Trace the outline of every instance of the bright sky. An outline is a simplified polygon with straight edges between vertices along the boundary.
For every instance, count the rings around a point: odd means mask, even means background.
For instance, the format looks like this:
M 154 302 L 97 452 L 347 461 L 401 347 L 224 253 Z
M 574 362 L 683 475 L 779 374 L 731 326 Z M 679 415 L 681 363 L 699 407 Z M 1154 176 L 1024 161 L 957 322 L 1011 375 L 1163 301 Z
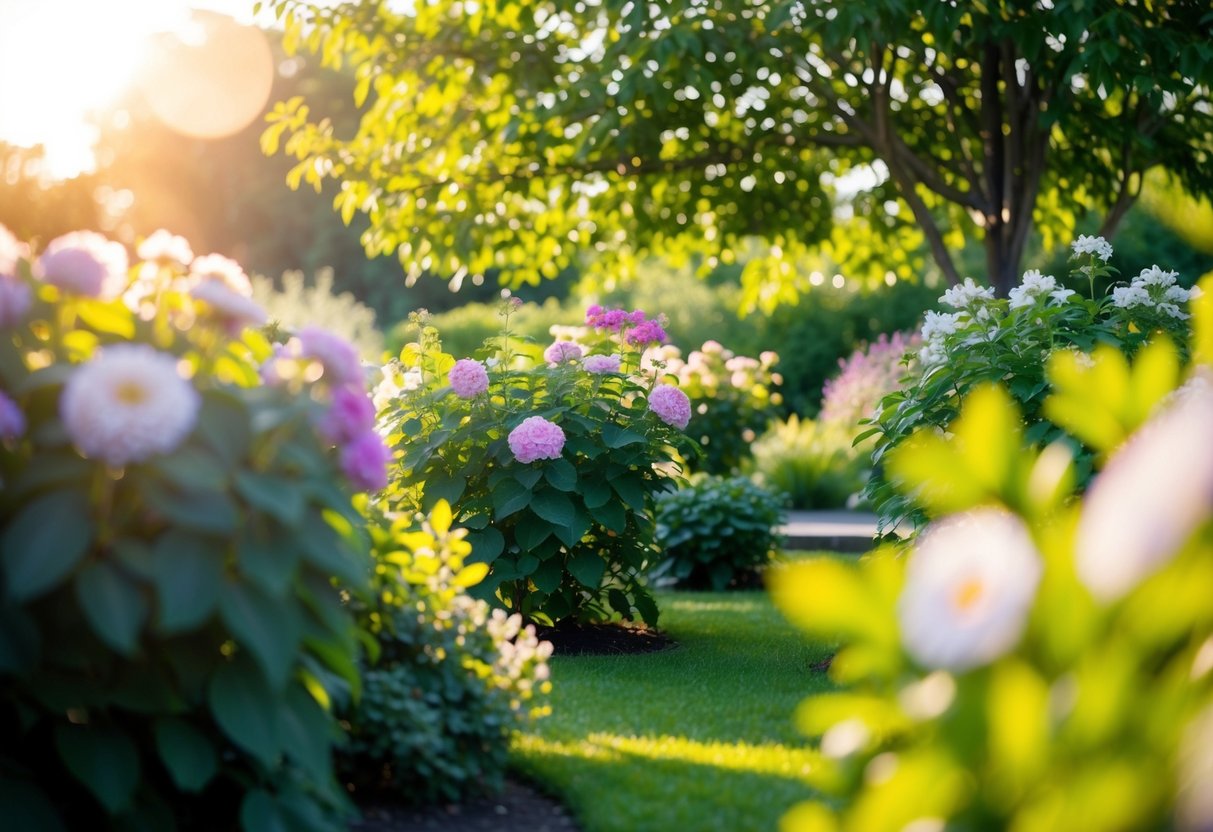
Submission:
M 94 131 L 85 121 L 88 111 L 110 103 L 134 82 L 139 68 L 148 55 L 148 36 L 157 32 L 185 32 L 189 7 L 194 6 L 227 13 L 244 22 L 252 22 L 254 0 L 0 0 L 0 140 L 23 146 L 41 143 L 47 148 L 49 173 L 63 178 L 91 168 Z

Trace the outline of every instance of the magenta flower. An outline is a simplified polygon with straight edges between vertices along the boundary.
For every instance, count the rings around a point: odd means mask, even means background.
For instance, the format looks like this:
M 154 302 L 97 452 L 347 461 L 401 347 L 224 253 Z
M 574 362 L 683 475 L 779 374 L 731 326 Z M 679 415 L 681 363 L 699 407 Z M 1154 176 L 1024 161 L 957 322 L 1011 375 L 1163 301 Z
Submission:
M 630 314 L 621 309 L 604 310 L 601 306 L 596 304 L 589 307 L 587 311 L 585 324 L 596 329 L 617 332 L 622 328 L 625 323 L 629 323 L 634 313 Z
M 20 323 L 28 312 L 32 303 L 32 292 L 29 286 L 17 278 L 0 274 L 0 329 L 9 329 Z
M 565 434 L 559 426 L 539 416 L 530 416 L 509 433 L 507 440 L 511 450 L 518 461 L 525 464 L 541 459 L 555 459 L 560 458 L 565 441 Z
M 319 361 L 324 366 L 324 377 L 332 388 L 347 386 L 365 387 L 366 380 L 356 348 L 338 335 L 318 327 L 308 326 L 299 331 L 298 336 L 300 357 Z
M 553 365 L 558 365 L 566 362 L 575 361 L 583 357 L 583 349 L 575 343 L 568 341 L 557 341 L 548 347 L 544 353 L 544 359 Z
M 15 401 L 9 397 L 2 391 L 0 391 L 0 440 L 13 440 L 21 437 L 26 429 L 26 420 L 21 410 Z
M 621 358 L 617 353 L 609 356 L 603 355 L 593 355 L 586 357 L 583 361 L 583 368 L 588 372 L 595 374 L 615 373 L 620 371 L 621 363 Z
M 644 320 L 638 323 L 626 333 L 625 340 L 629 343 L 636 345 L 664 344 L 667 339 L 667 335 L 659 320 Z
M 678 388 L 667 384 L 657 385 L 650 395 L 648 401 L 648 408 L 653 412 L 664 422 L 681 430 L 686 428 L 691 416 L 691 410 L 690 401 L 686 394 Z
M 448 375 L 448 379 L 453 392 L 459 397 L 465 399 L 471 399 L 486 391 L 488 387 L 488 376 L 484 365 L 479 361 L 472 359 L 461 359 L 455 363 Z
M 379 435 L 371 431 L 358 436 L 342 448 L 340 456 L 342 471 L 355 489 L 370 493 L 381 491 L 388 484 L 387 467 L 392 455 Z
M 332 401 L 317 423 L 317 431 L 329 444 L 338 445 L 351 441 L 360 436 L 374 430 L 376 414 L 371 398 L 363 391 L 354 387 L 342 387 L 334 392 Z
M 89 231 L 75 231 L 52 240 L 38 261 L 38 275 L 46 282 L 70 293 L 105 300 L 110 300 L 121 295 L 127 284 L 128 257 L 124 247 L 95 232 Z

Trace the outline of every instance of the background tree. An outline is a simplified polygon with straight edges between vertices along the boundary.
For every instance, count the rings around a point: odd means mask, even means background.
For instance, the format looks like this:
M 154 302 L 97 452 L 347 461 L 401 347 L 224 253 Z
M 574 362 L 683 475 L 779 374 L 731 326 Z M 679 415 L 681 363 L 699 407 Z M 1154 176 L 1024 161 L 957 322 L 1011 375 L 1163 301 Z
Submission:
M 1163 167 L 1192 195 L 1213 194 L 1213 128 L 1209 92 L 1213 77 L 1213 14 L 1206 0 L 974 0 L 970 2 L 754 0 L 426 1 L 404 15 L 385 2 L 349 3 L 325 10 L 302 0 L 276 2 L 290 46 L 314 50 L 329 65 L 353 64 L 362 119 L 355 133 L 343 136 L 298 97 L 279 104 L 263 137 L 268 153 L 285 144 L 296 160 L 291 183 L 341 181 L 336 207 L 347 221 L 363 211 L 371 222 L 363 241 L 371 254 L 394 252 L 411 270 L 510 270 L 515 281 L 536 281 L 589 250 L 606 269 L 646 251 L 676 251 L 726 259 L 742 238 L 757 234 L 771 243 L 778 266 L 756 260 L 749 266 L 787 272 L 787 257 L 820 246 L 855 274 L 915 271 L 924 248 L 949 282 L 959 280 L 954 254 L 971 235 L 983 240 L 989 280 L 1004 293 L 1016 278 L 1031 229 L 1040 227 L 1047 246 L 1070 235 L 1077 215 L 1101 211 L 1104 236 L 1111 236 L 1139 193 L 1145 171 Z

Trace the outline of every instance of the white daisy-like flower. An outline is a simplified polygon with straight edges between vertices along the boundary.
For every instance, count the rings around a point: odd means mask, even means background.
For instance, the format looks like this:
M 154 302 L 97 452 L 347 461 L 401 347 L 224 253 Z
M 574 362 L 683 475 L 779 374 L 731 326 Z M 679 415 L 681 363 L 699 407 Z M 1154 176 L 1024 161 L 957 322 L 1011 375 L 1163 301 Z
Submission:
M 957 309 L 968 309 L 976 300 L 994 300 L 994 291 L 992 287 L 982 287 L 977 285 L 971 277 L 966 277 L 964 283 L 950 288 L 939 298 L 939 302 Z
M 1100 236 L 1080 235 L 1072 244 L 1073 255 L 1092 254 L 1107 262 L 1113 253 L 1113 249 L 1110 243 Z
M 960 671 L 986 664 L 1009 652 L 1020 639 L 1042 572 L 1042 561 L 1023 522 L 1004 510 L 987 507 L 956 515 L 928 527 L 910 557 L 906 580 L 897 609 L 904 649 L 925 668 Z
M 1049 293 L 1050 298 L 1058 304 L 1063 305 L 1068 302 L 1070 297 L 1075 296 L 1076 291 L 1065 288 L 1058 288 Z
M 192 288 L 190 294 L 195 300 L 203 302 L 207 307 L 223 324 L 229 334 L 236 338 L 245 327 L 263 326 L 269 318 L 266 311 L 252 299 L 236 292 L 223 282 L 208 278 Z
M 60 412 L 68 435 L 81 453 L 118 467 L 175 449 L 194 427 L 201 403 L 199 393 L 179 374 L 177 358 L 144 344 L 119 344 L 104 348 L 93 360 L 76 368 L 65 385 L 60 400 Z
M 1195 384 L 1185 395 L 1174 398 L 1172 404 L 1149 421 L 1109 462 L 1090 487 L 1078 526 L 1075 545 L 1078 576 L 1096 598 L 1106 602 L 1118 599 L 1167 563 L 1196 528 L 1213 512 L 1213 390 Z

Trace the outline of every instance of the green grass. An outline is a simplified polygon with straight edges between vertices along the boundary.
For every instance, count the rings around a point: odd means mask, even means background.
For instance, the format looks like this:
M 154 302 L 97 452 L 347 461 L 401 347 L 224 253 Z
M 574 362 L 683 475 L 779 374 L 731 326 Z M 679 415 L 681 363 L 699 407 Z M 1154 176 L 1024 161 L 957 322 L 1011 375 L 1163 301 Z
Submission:
M 812 793 L 807 781 L 817 759 L 791 721 L 798 702 L 830 685 L 825 675 L 809 669 L 827 650 L 810 644 L 773 608 L 765 592 L 660 594 L 661 626 L 679 642 L 675 649 L 633 656 L 557 657 L 552 662 L 552 714 L 517 739 L 511 756 L 515 767 L 563 799 L 587 832 L 739 832 L 775 829 L 779 816 Z

